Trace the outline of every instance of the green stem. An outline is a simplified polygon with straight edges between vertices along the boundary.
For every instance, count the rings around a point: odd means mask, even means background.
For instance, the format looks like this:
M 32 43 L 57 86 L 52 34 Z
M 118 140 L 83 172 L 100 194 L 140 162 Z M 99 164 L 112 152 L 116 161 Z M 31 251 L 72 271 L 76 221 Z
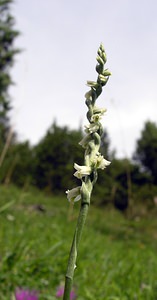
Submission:
M 76 266 L 77 254 L 79 243 L 81 239 L 82 233 L 87 216 L 90 202 L 90 192 L 88 199 L 85 197 L 84 201 L 82 200 L 80 211 L 74 235 L 70 253 L 68 263 L 67 270 L 65 278 L 65 284 L 63 300 L 70 300 L 70 294 L 72 286 L 74 273 L 74 270 Z

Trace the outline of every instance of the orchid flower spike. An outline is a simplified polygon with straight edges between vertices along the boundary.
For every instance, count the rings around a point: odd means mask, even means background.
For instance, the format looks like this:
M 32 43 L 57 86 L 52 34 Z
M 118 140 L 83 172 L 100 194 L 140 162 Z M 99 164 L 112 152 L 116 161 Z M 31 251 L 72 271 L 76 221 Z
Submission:
M 96 69 L 98 76 L 96 81 L 87 81 L 87 86 L 91 88 L 85 95 L 85 102 L 88 108 L 87 114 L 87 118 L 89 123 L 85 126 L 85 135 L 79 144 L 85 149 L 84 156 L 84 165 L 80 165 L 74 162 L 74 167 L 75 171 L 74 176 L 81 181 L 81 185 L 70 190 L 66 191 L 67 197 L 69 201 L 75 202 L 81 199 L 80 211 L 77 222 L 73 240 L 70 252 L 68 264 L 65 279 L 65 287 L 64 291 L 63 300 L 71 300 L 71 291 L 78 250 L 79 245 L 83 229 L 87 215 L 91 196 L 94 184 L 96 183 L 97 177 L 97 170 L 100 169 L 104 170 L 110 163 L 100 152 L 101 140 L 101 136 L 103 132 L 102 124 L 101 123 L 101 119 L 106 111 L 106 109 L 97 107 L 95 103 L 97 99 L 101 93 L 103 88 L 106 84 L 111 74 L 108 70 L 103 68 L 107 60 L 106 54 L 103 45 L 101 44 L 98 50 L 96 59 L 97 61 Z

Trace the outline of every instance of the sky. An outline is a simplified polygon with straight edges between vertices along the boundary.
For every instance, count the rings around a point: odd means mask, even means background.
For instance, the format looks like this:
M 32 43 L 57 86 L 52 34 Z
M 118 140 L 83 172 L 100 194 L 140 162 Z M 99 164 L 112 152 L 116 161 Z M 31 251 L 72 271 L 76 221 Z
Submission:
M 113 73 L 97 102 L 97 106 L 106 108 L 107 112 L 102 121 L 103 127 L 107 130 L 110 140 L 110 148 L 116 150 L 117 157 L 121 158 L 126 157 L 130 158 L 135 150 L 136 142 L 140 137 L 144 124 L 148 120 L 156 123 L 157 117 L 157 21 L 156 15 L 157 11 L 157 0 L 151 0 L 96 0 L 81 0 L 77 1 L 71 0 L 16 0 L 11 11 L 16 21 L 16 27 L 21 33 L 14 45 L 23 50 L 17 57 L 11 72 L 15 84 L 10 90 L 12 101 L 11 121 L 20 141 L 29 140 L 32 145 L 38 143 L 55 120 L 59 126 L 68 126 L 73 129 L 87 124 L 86 114 L 87 110 L 84 95 L 89 89 L 86 84 L 87 80 L 96 80 L 97 74 L 95 70 L 98 45 L 103 42 L 107 56 L 106 67 Z

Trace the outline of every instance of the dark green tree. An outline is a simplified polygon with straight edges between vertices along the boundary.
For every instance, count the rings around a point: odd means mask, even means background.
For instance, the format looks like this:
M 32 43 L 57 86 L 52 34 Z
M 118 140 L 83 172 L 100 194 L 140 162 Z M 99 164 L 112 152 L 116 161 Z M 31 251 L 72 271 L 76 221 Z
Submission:
M 10 69 L 13 65 L 15 59 L 15 55 L 20 51 L 14 47 L 14 42 L 15 38 L 19 35 L 18 31 L 14 29 L 15 21 L 13 17 L 10 12 L 11 8 L 11 4 L 13 3 L 13 0 L 0 0 L 0 142 L 2 146 L 5 143 L 9 127 L 9 118 L 8 114 L 11 108 L 10 102 L 10 98 L 8 92 L 8 90 L 11 84 L 13 84 L 10 73 Z
M 134 157 L 135 160 L 139 161 L 139 162 L 143 168 L 143 170 L 148 172 L 152 177 L 154 184 L 157 184 L 157 124 L 153 122 L 147 121 L 145 124 L 143 129 L 141 133 L 141 137 L 137 140 L 136 148 L 135 152 Z
M 110 160 L 111 159 L 110 144 L 110 140 L 108 134 L 109 133 L 105 130 L 104 130 L 102 135 L 101 138 L 101 144 L 100 151 L 103 156 Z
M 23 186 L 29 183 L 29 184 L 33 184 L 33 169 L 34 167 L 33 162 L 34 164 L 33 152 L 32 148 L 30 146 L 28 141 L 20 143 L 14 143 L 10 146 L 8 150 L 1 169 L 0 172 L 0 183 L 4 183 L 6 184 L 13 183 L 19 186 Z
M 82 134 L 81 130 L 71 130 L 67 127 L 60 127 L 54 123 L 53 124 L 44 137 L 34 149 L 34 161 L 35 167 L 34 176 L 37 187 L 46 189 L 53 192 L 60 191 L 65 191 L 71 183 L 70 180 L 74 181 L 73 178 L 73 172 L 74 174 L 73 166 L 74 162 L 81 163 L 82 157 L 82 147 L 78 144 L 82 138 Z

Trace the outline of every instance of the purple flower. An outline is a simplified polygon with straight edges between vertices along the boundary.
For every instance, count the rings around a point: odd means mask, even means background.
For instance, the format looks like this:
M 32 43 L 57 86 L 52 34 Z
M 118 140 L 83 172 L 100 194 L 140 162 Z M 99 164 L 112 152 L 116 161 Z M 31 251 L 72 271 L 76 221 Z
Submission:
M 56 297 L 59 298 L 63 296 L 64 292 L 64 288 L 65 287 L 61 286 L 57 289 Z M 75 300 L 76 298 L 76 294 L 74 290 L 73 289 L 70 293 L 70 300 Z
M 17 289 L 15 293 L 15 296 L 16 300 L 38 300 L 38 293 L 36 291 L 32 291 L 21 289 Z
M 56 297 L 58 297 L 58 298 L 63 296 L 64 292 L 64 287 L 59 287 L 57 290 Z

